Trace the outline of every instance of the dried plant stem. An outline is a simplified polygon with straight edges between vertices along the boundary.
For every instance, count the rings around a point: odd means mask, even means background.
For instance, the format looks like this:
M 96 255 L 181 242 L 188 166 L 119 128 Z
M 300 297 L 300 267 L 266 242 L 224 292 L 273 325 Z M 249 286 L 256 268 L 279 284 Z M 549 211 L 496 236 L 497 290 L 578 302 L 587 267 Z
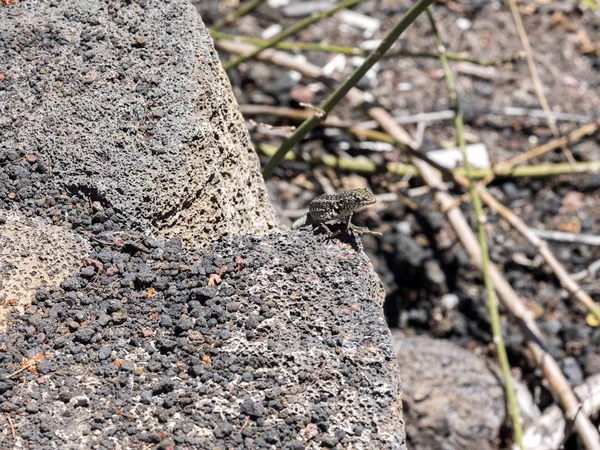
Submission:
M 532 149 L 527 152 L 498 165 L 498 170 L 501 171 L 508 169 L 550 151 L 577 140 L 587 135 L 593 134 L 598 128 L 598 124 L 594 123 L 589 123 L 577 129 L 568 135 L 564 136 Z
M 502 334 L 498 303 L 490 273 L 490 261 L 487 240 L 487 234 L 484 226 L 487 221 L 472 173 L 471 167 L 466 150 L 466 143 L 464 135 L 464 124 L 454 80 L 446 55 L 446 50 L 437 28 L 432 7 L 427 7 L 427 13 L 434 35 L 435 42 L 439 53 L 439 57 L 443 70 L 450 100 L 450 106 L 455 112 L 454 120 L 458 144 L 461 150 L 469 184 L 469 189 L 477 223 L 481 260 L 480 264 L 483 275 L 494 343 L 503 375 L 510 413 L 511 414 L 515 440 L 520 449 L 523 450 L 522 429 L 521 416 L 512 381 L 511 370 Z
M 299 155 L 288 153 L 284 160 L 292 161 L 296 160 L 343 170 L 369 175 L 386 172 L 395 175 L 402 176 L 409 175 L 418 177 L 419 173 L 412 164 L 394 163 L 377 164 L 369 158 L 349 158 L 332 155 L 316 156 L 309 158 Z M 548 164 L 536 166 L 523 166 L 496 173 L 496 178 L 509 178 L 540 177 L 594 173 L 600 173 L 600 161 L 584 162 L 572 166 L 568 163 Z M 399 143 L 386 133 L 376 132 L 372 130 L 360 130 L 360 136 L 375 140 L 392 144 L 405 149 L 406 146 Z M 492 169 L 472 169 L 472 175 L 474 179 L 483 179 L 493 174 Z M 263 154 L 270 157 L 276 153 L 276 147 L 261 143 L 258 148 Z M 446 169 L 442 172 L 450 174 L 451 178 L 465 176 L 465 169 L 458 168 L 453 170 Z
M 306 51 L 320 51 L 343 54 L 351 56 L 360 56 L 367 57 L 370 52 L 354 47 L 326 44 L 318 42 L 309 43 L 282 41 L 273 46 L 276 48 L 293 52 Z M 516 53 L 509 57 L 496 61 L 481 61 L 464 55 L 449 53 L 447 58 L 454 61 L 466 62 L 485 67 L 501 65 L 518 61 L 521 57 L 521 53 Z M 214 39 L 220 39 L 253 44 L 257 46 L 265 45 L 268 41 L 264 39 L 233 35 L 221 32 L 216 32 L 211 29 L 211 34 Z M 399 51 L 395 52 L 390 52 L 384 56 L 384 60 L 399 57 L 437 59 L 438 57 L 436 53 L 418 52 Z
M 389 163 L 382 165 L 378 165 L 367 158 L 343 158 L 327 154 L 317 154 L 308 156 L 291 153 L 286 154 L 284 159 L 290 161 L 300 161 L 316 165 L 320 165 L 334 169 L 364 174 L 389 173 L 400 176 L 417 176 L 418 172 L 414 166 L 400 163 Z M 265 156 L 273 156 L 276 152 L 278 148 L 266 144 L 259 144 L 258 148 Z
M 589 450 L 600 450 L 600 439 L 594 426 L 584 414 L 578 414 L 580 401 L 575 395 L 557 363 L 545 349 L 543 336 L 532 318 L 530 312 L 526 309 L 518 295 L 512 288 L 495 265 L 491 264 L 489 269 L 497 294 L 507 308 L 517 319 L 527 339 L 527 345 L 536 363 L 540 367 L 563 406 L 567 420 L 574 420 L 576 429 L 585 446 Z M 413 155 L 413 163 L 417 167 L 426 183 L 436 190 L 435 198 L 445 212 L 455 232 L 463 244 L 475 265 L 480 267 L 481 257 L 481 251 L 476 238 L 459 208 L 456 199 L 448 193 L 446 187 L 437 173 L 426 163 L 417 157 Z
M 211 27 L 210 31 L 214 32 L 233 22 L 239 18 L 245 16 L 259 6 L 264 0 L 251 0 L 246 3 L 240 8 L 227 15 L 227 16 L 217 22 Z
M 271 49 L 267 49 L 255 57 L 259 60 L 266 61 L 288 69 L 297 71 L 305 76 L 313 78 L 318 78 L 323 76 L 321 68 L 309 62 L 304 59 L 288 53 Z M 228 52 L 243 55 L 250 55 L 257 47 L 253 45 L 239 42 L 217 40 L 214 45 L 219 49 Z
M 550 129 L 555 138 L 559 138 L 560 134 L 543 90 L 543 86 L 538 74 L 529 41 L 515 0 L 508 0 L 509 5 L 517 31 L 523 47 L 529 70 L 536 92 L 538 98 L 547 118 Z M 575 163 L 575 159 L 564 143 L 561 147 L 567 159 L 571 163 Z
M 257 47 L 253 52 L 248 55 L 242 55 L 223 65 L 225 70 L 228 70 L 249 59 L 253 58 L 263 51 L 274 46 L 288 37 L 293 35 L 312 24 L 320 20 L 329 16 L 342 9 L 351 7 L 361 2 L 363 0 L 346 0 L 331 8 L 314 14 L 296 23 L 287 29 Z
M 310 110 L 269 105 L 247 104 L 240 104 L 239 106 L 240 110 L 244 116 L 268 115 L 295 120 L 296 121 L 302 121 L 310 118 L 312 114 Z M 343 120 L 335 116 L 328 115 L 326 119 L 321 121 L 321 125 L 328 127 L 339 128 L 348 128 L 354 125 L 353 122 Z
M 547 230 L 535 229 L 531 231 L 538 237 L 544 240 L 547 240 L 559 242 L 566 242 L 591 246 L 600 246 L 600 235 L 567 232 L 552 230 Z
M 380 60 L 385 53 L 408 27 L 429 6 L 436 0 L 418 0 L 413 6 L 398 22 L 388 33 L 379 45 L 351 75 L 348 79 L 337 88 L 325 101 L 319 108 L 324 114 L 328 114 L 349 92 L 375 63 Z M 269 178 L 279 163 L 288 151 L 304 138 L 309 131 L 316 127 L 322 119 L 318 114 L 313 114 L 310 119 L 303 122 L 290 137 L 285 140 L 275 154 L 270 159 L 263 170 L 263 175 L 265 179 Z
M 558 406 L 554 405 L 546 409 L 541 417 L 537 419 L 525 430 L 524 439 L 533 442 L 539 442 L 540 445 L 535 447 L 548 449 L 561 448 L 563 443 L 572 434 L 572 427 L 567 424 L 565 420 L 562 412 Z M 575 387 L 574 390 L 578 397 L 582 399 L 582 405 L 581 414 L 586 414 L 588 417 L 596 415 L 600 409 L 600 374 L 594 374 L 582 384 Z
M 489 207 L 495 210 L 520 233 L 524 236 L 543 258 L 548 265 L 549 265 L 561 284 L 567 291 L 581 303 L 600 320 L 600 307 L 578 284 L 570 275 L 564 267 L 558 260 L 551 251 L 545 241 L 538 236 L 526 225 L 524 221 L 494 198 L 484 186 L 478 186 L 477 192 Z
M 13 440 L 16 440 L 16 435 L 14 423 L 11 417 L 10 413 L 5 413 L 10 426 Z

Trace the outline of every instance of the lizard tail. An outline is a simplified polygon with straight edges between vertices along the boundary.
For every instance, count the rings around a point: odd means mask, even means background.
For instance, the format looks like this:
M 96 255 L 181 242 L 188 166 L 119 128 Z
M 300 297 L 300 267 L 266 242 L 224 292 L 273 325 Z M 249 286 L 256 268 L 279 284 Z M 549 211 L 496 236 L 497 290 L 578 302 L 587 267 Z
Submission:
M 306 213 L 294 222 L 291 227 L 292 230 L 295 230 L 313 223 L 312 219 L 308 213 Z

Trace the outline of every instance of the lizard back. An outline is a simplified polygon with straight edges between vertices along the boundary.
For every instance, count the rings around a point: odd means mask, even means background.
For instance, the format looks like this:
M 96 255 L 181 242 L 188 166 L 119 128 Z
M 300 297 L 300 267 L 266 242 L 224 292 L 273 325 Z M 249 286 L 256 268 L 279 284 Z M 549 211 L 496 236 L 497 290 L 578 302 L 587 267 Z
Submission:
M 309 206 L 309 212 L 312 218 L 318 221 L 328 221 L 342 218 L 348 215 L 352 212 L 352 208 L 349 208 L 347 204 L 341 197 L 342 194 L 323 194 L 312 201 Z
M 322 222 L 341 219 L 346 217 L 359 208 L 366 205 L 374 203 L 375 199 L 371 191 L 365 188 L 357 188 L 334 194 L 324 194 L 314 199 L 309 206 L 309 213 L 312 218 L 317 221 Z

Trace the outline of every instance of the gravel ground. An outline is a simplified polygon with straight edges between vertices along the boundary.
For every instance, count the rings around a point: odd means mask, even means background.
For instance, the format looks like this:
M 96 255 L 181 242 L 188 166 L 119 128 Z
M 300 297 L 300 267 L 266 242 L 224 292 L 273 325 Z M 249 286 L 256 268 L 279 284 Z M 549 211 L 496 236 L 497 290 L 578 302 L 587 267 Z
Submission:
M 374 300 L 382 294 L 378 278 L 363 282 L 370 262 L 349 246 L 323 243 L 323 238 L 308 231 L 288 236 L 234 237 L 195 253 L 184 253 L 179 239 L 162 244 L 135 236 L 97 245 L 78 274 L 65 280 L 57 290 L 40 289 L 24 317 L 16 319 L 8 334 L 0 336 L 0 411 L 12 416 L 18 437 L 13 441 L 5 424 L 0 448 L 129 448 L 155 443 L 157 448 L 360 448 L 404 448 L 401 433 L 396 361 L 390 348 L 389 335 Z M 357 274 L 349 283 L 347 273 Z

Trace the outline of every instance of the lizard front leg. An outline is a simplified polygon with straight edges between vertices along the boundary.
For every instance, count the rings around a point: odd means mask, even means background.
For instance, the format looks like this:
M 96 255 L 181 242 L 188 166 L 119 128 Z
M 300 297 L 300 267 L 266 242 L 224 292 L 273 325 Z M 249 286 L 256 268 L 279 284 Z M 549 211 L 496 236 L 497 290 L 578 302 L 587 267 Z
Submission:
M 348 216 L 346 220 L 346 231 L 349 232 L 351 231 L 351 220 L 353 216 L 353 212 L 351 212 Z
M 350 225 L 350 230 L 358 234 L 370 234 L 378 236 L 382 236 L 383 235 L 379 232 L 372 231 L 370 230 L 366 227 L 361 227 L 351 224 Z

